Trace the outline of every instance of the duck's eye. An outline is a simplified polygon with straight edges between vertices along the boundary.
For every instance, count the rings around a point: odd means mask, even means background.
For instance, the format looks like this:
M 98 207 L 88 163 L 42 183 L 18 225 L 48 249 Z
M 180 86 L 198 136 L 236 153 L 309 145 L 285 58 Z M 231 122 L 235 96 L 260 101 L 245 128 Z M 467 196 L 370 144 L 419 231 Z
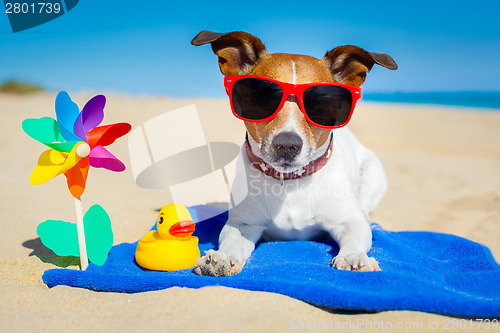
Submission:
M 161 216 L 158 223 L 161 224 L 163 223 L 163 216 Z

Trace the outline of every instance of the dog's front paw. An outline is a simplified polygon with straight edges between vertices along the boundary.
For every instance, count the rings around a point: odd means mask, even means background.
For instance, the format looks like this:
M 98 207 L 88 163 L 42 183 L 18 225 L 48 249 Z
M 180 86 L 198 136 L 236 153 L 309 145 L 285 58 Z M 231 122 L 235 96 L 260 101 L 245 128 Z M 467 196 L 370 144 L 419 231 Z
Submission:
M 333 258 L 331 265 L 337 269 L 344 270 L 367 271 L 379 271 L 380 269 L 377 261 L 373 257 L 369 257 L 364 253 L 348 253 L 346 254 L 340 254 Z
M 194 272 L 199 275 L 218 276 L 228 276 L 240 273 L 244 265 L 233 257 L 228 257 L 224 252 L 210 250 L 206 252 L 206 255 L 199 259 L 197 261 L 194 268 Z

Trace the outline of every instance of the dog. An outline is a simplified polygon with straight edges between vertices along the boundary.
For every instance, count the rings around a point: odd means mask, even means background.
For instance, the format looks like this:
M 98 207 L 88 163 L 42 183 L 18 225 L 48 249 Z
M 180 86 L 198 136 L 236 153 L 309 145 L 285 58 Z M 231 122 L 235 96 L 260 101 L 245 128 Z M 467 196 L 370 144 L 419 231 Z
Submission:
M 260 239 L 274 240 L 313 239 L 325 233 L 329 234 L 339 245 L 339 253 L 332 259 L 331 266 L 340 270 L 375 271 L 380 269 L 377 260 L 366 255 L 371 247 L 372 237 L 368 216 L 377 206 L 387 190 L 387 182 L 383 165 L 374 152 L 362 145 L 345 125 L 352 114 L 347 111 L 360 95 L 360 87 L 374 64 L 396 71 L 397 64 L 389 55 L 369 52 L 357 46 L 347 45 L 334 48 L 319 59 L 310 56 L 281 53 L 269 54 L 261 40 L 251 34 L 240 31 L 225 33 L 202 31 L 190 43 L 196 46 L 210 43 L 213 51 L 217 55 L 220 70 L 225 76 L 226 91 L 230 96 L 233 113 L 246 122 L 246 139 L 237 162 L 247 173 L 237 171 L 231 191 L 232 196 L 249 189 L 247 197 L 230 209 L 228 219 L 219 236 L 219 249 L 207 251 L 196 263 L 194 271 L 198 275 L 225 276 L 239 273 Z

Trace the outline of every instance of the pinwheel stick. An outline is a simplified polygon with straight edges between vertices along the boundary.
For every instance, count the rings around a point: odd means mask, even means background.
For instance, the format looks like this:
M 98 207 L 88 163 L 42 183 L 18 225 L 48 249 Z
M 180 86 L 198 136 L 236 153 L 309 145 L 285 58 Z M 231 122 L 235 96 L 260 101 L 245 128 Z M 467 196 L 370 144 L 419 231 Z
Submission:
M 83 220 L 83 213 L 81 201 L 81 197 L 75 198 L 74 199 L 76 218 L 76 220 L 78 237 L 80 256 L 81 270 L 85 270 L 88 266 L 88 260 L 86 246 L 84 229 Z
M 85 270 L 88 266 L 89 261 L 88 260 L 85 237 L 84 225 L 83 220 L 83 211 L 81 201 L 81 197 L 74 197 L 74 199 L 76 218 L 77 230 L 79 246 L 80 256 L 81 270 Z M 76 149 L 76 154 L 81 158 L 86 158 L 90 153 L 90 147 L 87 143 L 83 143 L 78 145 Z

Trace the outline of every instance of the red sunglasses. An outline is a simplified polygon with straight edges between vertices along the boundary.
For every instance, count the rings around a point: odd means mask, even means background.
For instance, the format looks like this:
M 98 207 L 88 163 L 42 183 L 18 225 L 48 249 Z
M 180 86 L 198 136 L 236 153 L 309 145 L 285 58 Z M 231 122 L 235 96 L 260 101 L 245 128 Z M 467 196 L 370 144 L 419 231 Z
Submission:
M 331 82 L 320 82 L 304 84 L 294 84 L 282 82 L 270 78 L 253 75 L 226 75 L 224 79 L 224 85 L 229 98 L 233 114 L 240 119 L 251 122 L 265 122 L 275 117 L 282 108 L 289 95 L 295 95 L 298 99 L 300 109 L 309 123 L 317 127 L 329 129 L 339 128 L 346 125 L 351 117 L 357 101 L 361 98 L 361 87 Z

